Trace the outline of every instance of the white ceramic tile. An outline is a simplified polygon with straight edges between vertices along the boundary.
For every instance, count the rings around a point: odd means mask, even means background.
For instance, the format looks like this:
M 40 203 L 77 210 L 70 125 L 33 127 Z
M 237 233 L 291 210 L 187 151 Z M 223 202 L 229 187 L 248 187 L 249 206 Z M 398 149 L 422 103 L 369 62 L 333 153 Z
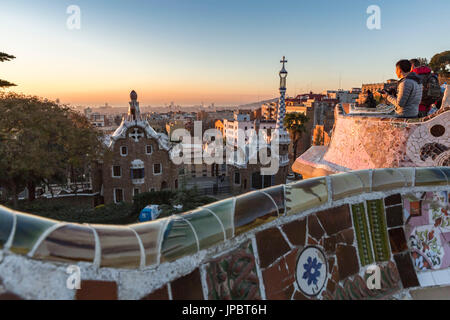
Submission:
M 435 284 L 435 282 L 431 272 L 419 272 L 421 273 L 417 273 L 417 276 L 421 287 L 434 286 Z
M 432 274 L 434 280 L 436 285 L 439 285 L 450 284 L 450 274 L 449 270 L 445 269 L 446 270 L 441 270 L 433 271 Z

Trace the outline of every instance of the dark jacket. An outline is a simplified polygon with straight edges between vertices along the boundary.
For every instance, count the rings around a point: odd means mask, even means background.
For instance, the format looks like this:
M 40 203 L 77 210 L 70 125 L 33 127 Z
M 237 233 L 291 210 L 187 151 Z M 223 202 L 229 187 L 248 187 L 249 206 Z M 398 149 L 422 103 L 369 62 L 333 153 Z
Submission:
M 422 84 L 426 76 L 431 75 L 432 71 L 429 67 L 425 66 L 421 66 L 412 70 L 416 75 L 418 75 Z M 428 110 L 432 103 L 435 103 L 435 101 L 427 101 L 427 99 L 423 94 L 422 97 L 421 101 L 419 105 L 419 111 L 428 111 Z

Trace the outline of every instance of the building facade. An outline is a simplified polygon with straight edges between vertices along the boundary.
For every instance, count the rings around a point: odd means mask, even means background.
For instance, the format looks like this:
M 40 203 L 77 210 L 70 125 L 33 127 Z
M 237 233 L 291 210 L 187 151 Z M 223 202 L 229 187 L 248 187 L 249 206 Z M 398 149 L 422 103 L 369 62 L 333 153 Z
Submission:
M 167 135 L 157 132 L 141 117 L 137 100 L 137 94 L 133 91 L 131 95 L 131 100 L 128 115 L 124 117 L 120 126 L 110 138 L 109 147 L 111 151 L 111 156 L 106 158 L 102 166 L 102 185 L 101 190 L 105 203 L 132 202 L 134 196 L 142 192 L 157 191 L 168 189 L 178 189 L 179 168 L 170 159 L 170 144 Z

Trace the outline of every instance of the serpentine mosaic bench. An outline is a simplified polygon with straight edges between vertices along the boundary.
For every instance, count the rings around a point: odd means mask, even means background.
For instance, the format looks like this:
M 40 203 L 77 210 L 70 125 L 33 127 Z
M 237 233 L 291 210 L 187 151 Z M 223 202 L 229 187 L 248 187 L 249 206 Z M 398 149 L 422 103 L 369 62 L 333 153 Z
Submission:
M 146 223 L 124 226 L 83 225 L 49 220 L 0 207 L 0 297 L 30 299 L 315 299 L 404 299 L 427 297 L 439 290 L 449 293 L 450 277 L 450 220 L 449 211 L 450 167 L 445 167 L 362 170 L 311 179 L 252 192 L 211 204 L 183 214 Z M 376 263 L 381 273 L 381 289 L 369 289 L 366 283 L 367 269 Z M 79 290 L 68 289 L 69 269 L 74 264 L 81 271 L 81 286 Z

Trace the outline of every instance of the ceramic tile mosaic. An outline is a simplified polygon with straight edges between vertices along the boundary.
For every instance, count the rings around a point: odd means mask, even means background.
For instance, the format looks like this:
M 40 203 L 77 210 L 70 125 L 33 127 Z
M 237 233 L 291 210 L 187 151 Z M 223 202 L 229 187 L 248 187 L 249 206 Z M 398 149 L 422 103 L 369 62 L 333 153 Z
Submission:
M 224 228 L 222 225 L 220 220 L 214 215 L 210 211 L 202 209 L 197 209 L 188 214 L 182 215 L 183 219 L 184 219 L 190 223 L 194 229 L 198 239 L 199 243 L 200 250 L 202 250 L 224 241 L 226 237 Z
M 198 250 L 198 245 L 196 237 L 192 228 L 186 221 L 179 219 L 175 219 L 170 221 L 166 228 L 163 239 L 161 250 L 161 262 L 173 261 L 184 256 L 196 253 Z
M 343 285 L 338 285 L 331 290 L 327 289 L 323 296 L 323 300 L 360 300 L 364 299 L 368 300 L 383 299 L 387 299 L 400 290 L 400 279 L 398 271 L 395 265 L 391 261 L 386 265 L 380 267 L 381 278 L 382 280 L 381 285 L 381 289 L 377 290 L 372 290 L 367 287 L 367 275 L 363 278 L 357 274 L 352 280 L 348 279 L 344 281 Z
M 326 180 L 325 178 L 317 178 L 313 179 L 304 180 L 299 182 L 286 185 L 286 201 L 287 213 L 288 215 L 295 214 L 325 203 L 328 201 L 328 190 Z
M 93 262 L 95 257 L 95 238 L 92 229 L 84 226 L 72 225 L 65 225 L 51 232 L 41 243 L 34 254 L 33 258 L 46 260 L 61 261 L 82 261 Z
M 432 135 L 430 131 L 433 126 L 439 125 L 446 128 L 450 120 L 450 112 L 445 109 L 429 118 L 422 119 L 428 121 L 420 121 L 420 119 L 411 119 L 407 121 L 403 119 L 394 119 L 374 117 L 352 116 L 341 114 L 336 107 L 336 120 L 332 138 L 327 150 L 319 160 L 308 162 L 312 170 L 331 164 L 334 168 L 343 167 L 352 170 L 383 168 L 437 166 L 445 166 L 449 159 L 448 154 L 438 154 L 425 158 L 421 157 L 421 150 L 428 144 L 439 144 L 450 148 L 450 134 L 448 129 L 443 136 L 437 137 Z
M 402 199 L 401 194 L 396 194 L 389 196 L 384 199 L 384 202 L 386 207 L 390 206 L 401 205 L 402 203 Z
M 373 257 L 370 237 L 368 229 L 368 225 L 366 217 L 364 203 L 352 205 L 353 222 L 355 230 L 358 246 L 359 255 L 361 262 L 363 266 L 370 264 L 374 261 Z
M 447 185 L 447 178 L 446 176 L 440 169 L 436 168 L 416 168 L 415 184 L 416 186 L 439 185 Z
M 220 201 L 204 206 L 203 208 L 213 211 L 216 215 L 221 221 L 225 229 L 227 239 L 233 238 L 234 228 L 234 198 L 224 200 Z
M 285 187 L 284 185 L 283 185 L 273 187 L 262 190 L 266 193 L 270 195 L 275 202 L 278 208 L 279 214 L 280 215 L 284 215 L 286 211 Z
M 340 280 L 343 280 L 352 275 L 356 274 L 359 270 L 359 265 L 357 253 L 355 248 L 350 245 L 346 245 L 338 244 L 336 248 L 336 253 L 338 269 L 339 277 Z
M 113 281 L 103 281 L 85 280 L 81 280 L 80 290 L 76 290 L 75 296 L 76 300 L 118 300 L 118 292 L 117 283 Z
M 283 232 L 285 233 L 291 244 L 295 245 L 296 246 L 304 246 L 306 241 L 306 217 L 305 219 L 295 220 L 289 223 L 283 225 L 282 228 Z
M 392 227 L 403 226 L 403 207 L 400 205 L 395 206 L 389 207 L 385 209 L 386 213 L 386 217 L 387 225 L 390 229 Z
M 0 248 L 1 248 L 5 245 L 9 238 L 10 237 L 13 225 L 13 212 L 10 210 L 4 207 L 0 207 Z
M 410 194 L 404 197 L 404 207 L 405 231 L 408 244 L 412 254 L 416 270 L 441 269 L 450 267 L 450 235 L 449 196 L 448 191 L 443 191 L 439 192 L 433 192 Z
M 255 191 L 238 197 L 236 197 L 235 213 L 234 217 L 235 235 L 241 234 L 260 225 L 271 221 L 278 217 L 278 209 L 272 199 L 268 196 L 259 191 Z
M 352 173 L 342 173 L 340 174 L 332 175 L 330 176 L 333 194 L 332 197 L 334 201 L 338 200 L 354 195 L 364 192 L 363 191 L 364 186 L 360 178 L 356 175 Z
M 296 271 L 296 279 L 298 287 L 305 296 L 312 297 L 317 296 L 325 286 L 327 280 L 328 270 L 328 265 L 326 257 L 320 248 L 313 246 L 307 246 L 300 254 L 297 262 Z
M 403 253 L 394 255 L 394 259 L 404 288 L 415 287 L 420 285 L 409 253 L 407 252 Z
M 159 248 L 160 248 L 162 236 L 164 231 L 164 227 L 166 223 L 166 220 L 160 220 L 151 222 L 132 225 L 130 227 L 137 233 L 141 240 L 144 248 L 145 254 L 145 263 L 148 267 L 148 265 L 153 265 L 158 263 Z
M 329 236 L 336 234 L 341 231 L 350 228 L 352 225 L 349 205 L 346 204 L 341 206 L 328 209 L 328 210 L 321 211 L 316 214 L 323 228 Z
M 204 299 L 202 286 L 200 273 L 198 268 L 189 274 L 177 279 L 170 284 L 171 287 L 172 297 L 173 300 L 202 300 Z
M 266 299 L 271 300 L 290 300 L 295 290 L 295 276 L 299 249 L 292 249 L 290 252 L 283 256 L 275 263 L 271 266 L 262 270 L 262 274 L 266 295 Z
M 390 252 L 388 243 L 387 230 L 383 201 L 381 200 L 371 200 L 366 202 L 369 222 L 372 238 L 373 249 L 375 257 L 375 261 L 379 262 L 389 260 L 390 256 Z
M 206 271 L 207 275 L 208 297 L 209 300 L 261 300 L 258 276 L 256 270 L 256 263 L 251 242 L 248 241 L 235 250 L 212 261 L 207 266 Z
M 44 232 L 49 228 L 57 224 L 57 222 L 52 220 L 45 219 L 40 217 L 22 214 L 18 214 L 14 238 L 10 251 L 21 254 L 26 254 L 33 248 L 37 241 Z
M 357 175 L 360 179 L 363 185 L 362 191 L 365 192 L 370 192 L 371 190 L 371 171 L 369 170 L 361 170 L 357 171 L 353 171 L 352 174 Z
M 158 289 L 151 293 L 141 298 L 140 300 L 154 300 L 158 301 L 169 300 L 169 296 L 168 287 L 169 286 L 165 285 L 163 287 Z
M 403 174 L 401 174 L 398 170 L 394 169 L 379 169 L 373 171 L 372 190 L 375 191 L 382 191 L 389 190 L 406 186 L 406 180 Z
M 265 268 L 274 262 L 278 258 L 282 256 L 290 250 L 290 248 L 288 244 L 285 240 L 278 228 L 269 228 L 256 234 L 256 240 L 258 249 L 258 253 L 261 267 Z
M 141 261 L 141 252 L 138 240 L 136 234 L 131 229 L 125 228 L 120 228 L 109 226 L 94 226 L 98 236 L 101 248 L 101 267 L 132 268 L 139 268 Z

